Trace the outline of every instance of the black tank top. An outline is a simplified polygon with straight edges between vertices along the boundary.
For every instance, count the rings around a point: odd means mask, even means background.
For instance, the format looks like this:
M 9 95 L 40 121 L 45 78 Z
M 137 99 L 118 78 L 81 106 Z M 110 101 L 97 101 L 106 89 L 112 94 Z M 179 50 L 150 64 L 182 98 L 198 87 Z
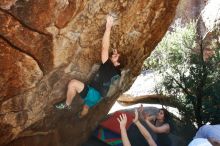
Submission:
M 157 138 L 156 142 L 158 146 L 171 146 L 172 144 L 170 137 L 169 139 L 169 134 L 167 133 L 157 133 Z M 156 127 L 156 121 L 155 119 L 154 124 Z M 165 122 L 164 124 L 166 124 Z M 169 124 L 168 122 L 167 124 Z
M 120 77 L 121 73 L 119 69 L 116 68 L 110 59 L 109 59 L 103 64 L 101 64 L 101 65 L 95 76 L 90 85 L 94 88 L 99 91 L 102 97 L 105 97 L 109 89 L 111 82 L 116 79 Z

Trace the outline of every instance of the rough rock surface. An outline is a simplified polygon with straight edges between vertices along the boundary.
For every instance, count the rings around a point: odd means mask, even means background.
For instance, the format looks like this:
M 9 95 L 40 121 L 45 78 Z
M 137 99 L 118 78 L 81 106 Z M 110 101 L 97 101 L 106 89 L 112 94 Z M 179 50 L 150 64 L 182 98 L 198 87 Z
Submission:
M 88 136 L 91 131 L 108 111 L 113 103 L 121 93 L 130 87 L 135 77 L 139 74 L 143 62 L 149 55 L 164 35 L 173 19 L 175 15 L 176 7 L 179 0 L 174 0 L 170 1 L 166 0 L 157 1 L 153 0 L 101 0 L 97 1 L 93 0 L 49 0 L 37 1 L 15 0 L 1 0 L 0 5 L 0 102 L 0 145 L 33 145 L 54 145 L 54 140 L 59 145 L 66 145 L 79 146 Z M 107 98 L 98 105 L 92 109 L 88 116 L 82 119 L 77 119 L 77 112 L 81 110 L 82 102 L 78 97 L 74 100 L 72 112 L 59 112 L 54 110 L 53 105 L 65 98 L 66 86 L 71 78 L 75 78 L 86 82 L 90 80 L 91 74 L 100 62 L 100 51 L 101 41 L 105 27 L 105 18 L 108 13 L 114 15 L 117 19 L 111 34 L 111 48 L 118 48 L 126 62 L 126 73 L 119 87 L 110 94 L 111 98 Z

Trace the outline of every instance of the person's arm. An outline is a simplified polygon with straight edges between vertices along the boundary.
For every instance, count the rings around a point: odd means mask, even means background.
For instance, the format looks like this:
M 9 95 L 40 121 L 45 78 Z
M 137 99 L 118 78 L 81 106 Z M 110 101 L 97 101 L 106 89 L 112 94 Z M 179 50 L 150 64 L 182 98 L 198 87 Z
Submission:
M 155 115 L 151 115 L 147 113 L 144 113 L 145 117 L 144 115 L 144 120 L 147 119 L 151 122 L 156 120 L 156 116 Z
M 123 145 L 124 146 L 131 146 L 130 142 L 127 135 L 126 127 L 127 119 L 126 114 L 123 114 L 118 117 L 120 118 L 117 118 L 118 121 L 120 125 L 121 134 Z
M 135 112 L 135 119 L 134 117 L 133 121 L 138 128 L 141 133 L 147 141 L 149 145 L 150 146 L 157 146 L 157 145 L 150 134 L 147 130 L 140 122 L 138 119 L 138 113 L 136 109 Z
M 220 141 L 213 138 L 208 138 L 208 141 L 214 146 L 220 146 Z
M 102 41 L 102 45 L 101 56 L 102 63 L 104 63 L 108 60 L 109 56 L 110 39 L 111 26 L 112 27 L 113 25 L 113 17 L 109 15 L 107 17 L 106 27 Z
M 151 129 L 153 132 L 158 133 L 169 133 L 170 132 L 170 128 L 169 124 L 163 124 L 162 126 L 158 127 L 157 127 L 150 122 L 149 119 L 147 119 L 145 120 L 147 124 Z
M 137 109 L 139 113 L 139 116 L 141 120 L 145 120 L 147 117 L 149 121 L 154 121 L 156 117 L 154 116 L 156 115 L 151 115 L 148 113 L 144 111 L 144 108 L 142 103 L 138 109 Z

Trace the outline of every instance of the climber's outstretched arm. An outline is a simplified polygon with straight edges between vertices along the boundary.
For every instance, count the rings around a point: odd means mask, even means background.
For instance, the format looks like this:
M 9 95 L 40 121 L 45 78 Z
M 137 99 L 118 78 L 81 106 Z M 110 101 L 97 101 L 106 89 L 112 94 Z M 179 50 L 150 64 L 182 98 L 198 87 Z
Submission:
M 102 63 L 104 63 L 108 60 L 109 56 L 110 39 L 110 35 L 111 29 L 113 25 L 113 17 L 109 15 L 107 17 L 106 27 L 102 41 L 102 45 L 101 56 Z

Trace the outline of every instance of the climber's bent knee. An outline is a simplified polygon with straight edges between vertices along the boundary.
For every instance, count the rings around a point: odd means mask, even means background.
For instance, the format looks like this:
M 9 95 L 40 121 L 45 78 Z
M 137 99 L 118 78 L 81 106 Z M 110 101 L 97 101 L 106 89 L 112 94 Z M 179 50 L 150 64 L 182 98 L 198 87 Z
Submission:
M 78 80 L 74 79 L 73 79 L 69 82 L 68 86 L 68 90 L 76 90 L 77 93 L 79 93 L 83 90 L 85 85 L 84 84 L 84 83 Z

